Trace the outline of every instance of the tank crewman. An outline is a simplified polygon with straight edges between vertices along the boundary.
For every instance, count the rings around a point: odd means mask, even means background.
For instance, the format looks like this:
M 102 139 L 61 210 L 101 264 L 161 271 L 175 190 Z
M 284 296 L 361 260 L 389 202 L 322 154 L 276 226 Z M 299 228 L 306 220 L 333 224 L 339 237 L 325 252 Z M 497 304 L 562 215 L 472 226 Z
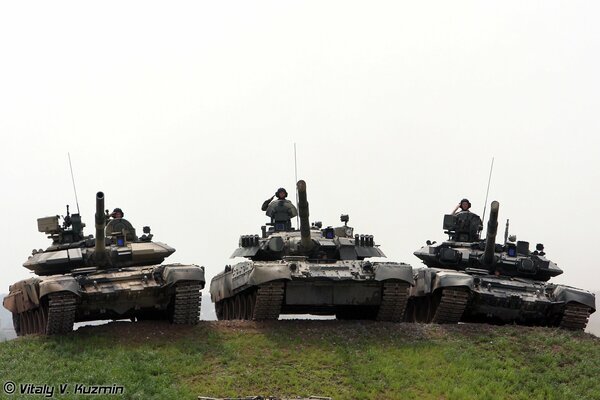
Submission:
M 291 229 L 291 219 L 299 214 L 298 213 L 296 207 L 292 204 L 293 203 L 285 198 L 289 195 L 284 188 L 279 188 L 272 197 L 264 201 L 261 209 L 266 212 L 267 216 L 271 217 L 271 220 L 274 225 L 276 230 L 284 230 Z
M 465 198 L 463 198 L 460 202 L 454 209 L 451 214 L 454 214 L 464 212 L 470 212 L 469 209 L 471 208 L 471 204 L 469 200 Z M 460 210 L 460 211 L 457 210 L 461 209 Z
M 123 218 L 124 216 L 122 209 L 116 207 L 110 215 L 111 219 L 108 223 L 105 229 L 106 236 L 113 236 L 113 233 L 117 232 L 120 233 L 125 229 L 125 234 L 126 240 L 131 241 L 137 240 L 135 229 L 129 221 Z
M 466 241 L 471 242 L 479 239 L 479 233 L 483 227 L 482 222 L 480 217 L 470 211 L 471 205 L 470 201 L 464 197 L 451 213 L 457 217 L 457 228 L 453 240 L 460 241 Z

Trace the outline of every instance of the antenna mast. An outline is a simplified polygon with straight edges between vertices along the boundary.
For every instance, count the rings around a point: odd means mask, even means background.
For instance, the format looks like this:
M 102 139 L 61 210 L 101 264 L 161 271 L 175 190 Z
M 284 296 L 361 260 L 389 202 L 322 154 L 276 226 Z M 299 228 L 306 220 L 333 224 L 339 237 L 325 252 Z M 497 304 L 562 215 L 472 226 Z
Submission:
M 74 191 L 78 214 L 80 213 L 76 188 L 73 171 L 71 160 L 70 153 L 68 153 L 68 157 L 70 170 L 72 181 Z
M 484 206 L 484 210 L 482 220 L 482 225 L 484 225 L 486 211 L 488 198 L 490 185 L 491 181 L 492 174 L 494 162 L 494 157 L 492 157 L 491 165 L 489 175 L 488 181 L 486 194 Z
M 295 178 L 295 182 L 298 182 L 297 166 L 296 147 L 296 143 L 294 143 L 294 160 Z M 299 199 L 298 195 L 298 191 L 296 185 L 294 185 L 296 188 L 296 207 L 298 208 Z M 296 216 L 297 220 L 297 225 L 299 228 L 299 217 L 298 215 Z

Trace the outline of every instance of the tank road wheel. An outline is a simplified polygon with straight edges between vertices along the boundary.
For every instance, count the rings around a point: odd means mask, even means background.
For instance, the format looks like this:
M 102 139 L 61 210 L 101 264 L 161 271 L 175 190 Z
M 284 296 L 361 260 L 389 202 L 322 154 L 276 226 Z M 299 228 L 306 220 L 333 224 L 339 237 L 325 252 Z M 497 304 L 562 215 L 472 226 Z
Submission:
M 252 318 L 254 310 L 254 302 L 255 304 L 254 292 L 250 292 L 243 295 L 245 312 L 243 318 L 247 320 L 253 319 Z
M 240 293 L 236 296 L 239 298 L 239 319 L 242 320 L 246 320 L 247 318 L 247 313 L 246 294 L 244 293 Z
M 29 312 L 26 311 L 20 314 L 21 318 L 21 328 L 24 336 L 25 335 L 29 335 L 31 332 L 31 328 L 30 317 Z
M 200 284 L 197 282 L 182 282 L 175 284 L 175 292 L 173 302 L 172 312 L 170 320 L 174 324 L 178 324 L 193 325 L 197 324 L 199 320 L 201 303 Z
M 13 325 L 15 332 L 17 336 L 21 336 L 23 335 L 22 328 L 22 322 L 21 314 L 19 313 L 13 313 L 12 315 Z
M 385 282 L 383 286 L 382 295 L 382 300 L 378 310 L 376 319 L 380 321 L 384 321 L 399 322 L 403 321 L 408 299 L 409 284 L 405 282 Z
M 582 304 L 576 303 L 568 303 L 565 308 L 560 324 L 560 328 L 571 330 L 584 330 L 587 325 L 590 314 L 590 308 Z
M 218 320 L 223 320 L 224 318 L 224 302 L 222 299 L 221 301 L 217 301 L 215 304 L 215 309 L 216 315 Z
M 435 292 L 431 299 L 431 303 L 429 309 L 428 322 L 440 324 L 455 324 L 459 322 L 466 307 L 468 299 L 468 293 L 467 289 L 461 288 L 445 288 Z
M 39 307 L 39 308 L 35 310 L 35 315 L 37 319 L 38 331 L 38 333 L 43 334 L 45 334 L 46 327 L 47 321 L 46 315 L 46 311 L 45 307 Z
M 233 300 L 234 318 L 239 320 L 243 319 L 243 305 L 242 298 L 241 294 L 238 293 L 238 294 L 234 296 Z
M 231 320 L 232 318 L 232 309 L 231 298 L 229 298 L 222 300 L 223 319 L 226 320 Z
M 37 323 L 34 312 L 33 310 L 30 310 L 26 312 L 27 316 L 28 332 L 28 334 L 36 334 L 37 332 Z
M 31 317 L 32 323 L 32 332 L 33 334 L 37 334 L 41 332 L 41 327 L 39 322 L 37 309 L 35 309 L 29 311 Z
M 283 301 L 284 291 L 284 282 L 269 282 L 259 286 L 256 292 L 252 316 L 252 320 L 274 320 L 278 319 Z
M 36 319 L 37 331 L 37 333 L 43 334 L 45 333 L 46 321 L 44 315 L 44 309 L 45 308 L 41 307 L 35 310 L 34 311 L 34 315 Z
M 40 324 L 41 329 L 40 332 L 42 335 L 46 334 L 46 328 L 48 325 L 48 307 L 47 305 L 43 305 L 43 306 L 39 308 L 39 314 L 41 323 Z
M 47 323 L 45 327 L 45 333 L 49 335 L 58 334 L 64 334 L 72 331 L 75 318 L 77 304 L 77 299 L 76 295 L 70 292 L 56 292 L 48 295 L 48 300 Z
M 430 296 L 424 296 L 422 297 L 413 297 L 409 299 L 405 313 L 405 321 L 415 323 L 425 323 L 428 321 L 428 317 L 430 301 Z

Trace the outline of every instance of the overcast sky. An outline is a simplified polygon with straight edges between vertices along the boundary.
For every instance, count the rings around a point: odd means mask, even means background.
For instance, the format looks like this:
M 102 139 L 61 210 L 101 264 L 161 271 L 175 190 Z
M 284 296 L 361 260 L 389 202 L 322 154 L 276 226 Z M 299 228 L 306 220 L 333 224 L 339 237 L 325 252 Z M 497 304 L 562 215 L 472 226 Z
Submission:
M 223 269 L 242 234 L 258 233 L 267 218 L 260 210 L 261 203 L 282 185 L 295 197 L 293 145 L 297 143 L 298 177 L 306 180 L 311 219 L 335 226 L 344 212 L 359 233 L 373 234 L 390 260 L 422 265 L 412 253 L 428 239 L 443 240 L 442 219 L 463 196 L 472 200 L 473 211 L 482 215 L 490 162 L 495 157 L 489 200 L 500 201 L 500 241 L 506 219 L 510 217 L 511 231 L 521 240 L 545 244 L 547 255 L 566 272 L 552 281 L 593 290 L 600 290 L 600 274 L 595 246 L 600 226 L 599 96 L 600 90 L 600 3 L 588 1 L 470 2 L 233 1 L 225 2 L 4 2 L 0 3 L 0 208 L 4 214 L 0 239 L 2 254 L 1 292 L 8 292 L 8 285 L 30 275 L 22 265 L 33 248 L 46 248 L 50 243 L 37 229 L 36 218 L 64 213 L 66 203 L 76 209 L 67 155 L 71 153 L 81 213 L 92 235 L 95 191 L 105 191 L 107 208 L 121 207 L 134 226 L 151 225 L 155 238 L 178 249 L 169 261 L 205 265 L 209 279 Z

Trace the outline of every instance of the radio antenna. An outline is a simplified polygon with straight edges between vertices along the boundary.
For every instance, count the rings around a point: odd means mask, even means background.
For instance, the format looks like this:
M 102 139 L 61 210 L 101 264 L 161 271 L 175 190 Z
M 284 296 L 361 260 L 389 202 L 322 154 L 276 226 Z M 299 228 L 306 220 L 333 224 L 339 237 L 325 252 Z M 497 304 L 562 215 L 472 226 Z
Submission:
M 294 143 L 294 159 L 295 179 L 296 184 L 297 182 L 298 182 L 297 165 L 296 146 L 296 143 Z M 295 184 L 294 186 L 296 187 L 296 206 L 298 209 L 299 198 L 298 196 L 297 185 Z M 299 230 L 299 217 L 297 214 L 296 219 L 297 217 L 297 224 Z
M 486 194 L 484 206 L 484 210 L 482 220 L 482 225 L 484 225 L 486 211 L 488 198 L 490 186 L 492 175 L 493 168 L 494 164 L 494 157 L 492 157 L 488 181 Z
M 76 188 L 73 171 L 71 160 L 70 153 L 68 153 L 68 157 L 70 170 L 72 181 L 74 191 L 78 214 L 80 213 L 77 194 Z

